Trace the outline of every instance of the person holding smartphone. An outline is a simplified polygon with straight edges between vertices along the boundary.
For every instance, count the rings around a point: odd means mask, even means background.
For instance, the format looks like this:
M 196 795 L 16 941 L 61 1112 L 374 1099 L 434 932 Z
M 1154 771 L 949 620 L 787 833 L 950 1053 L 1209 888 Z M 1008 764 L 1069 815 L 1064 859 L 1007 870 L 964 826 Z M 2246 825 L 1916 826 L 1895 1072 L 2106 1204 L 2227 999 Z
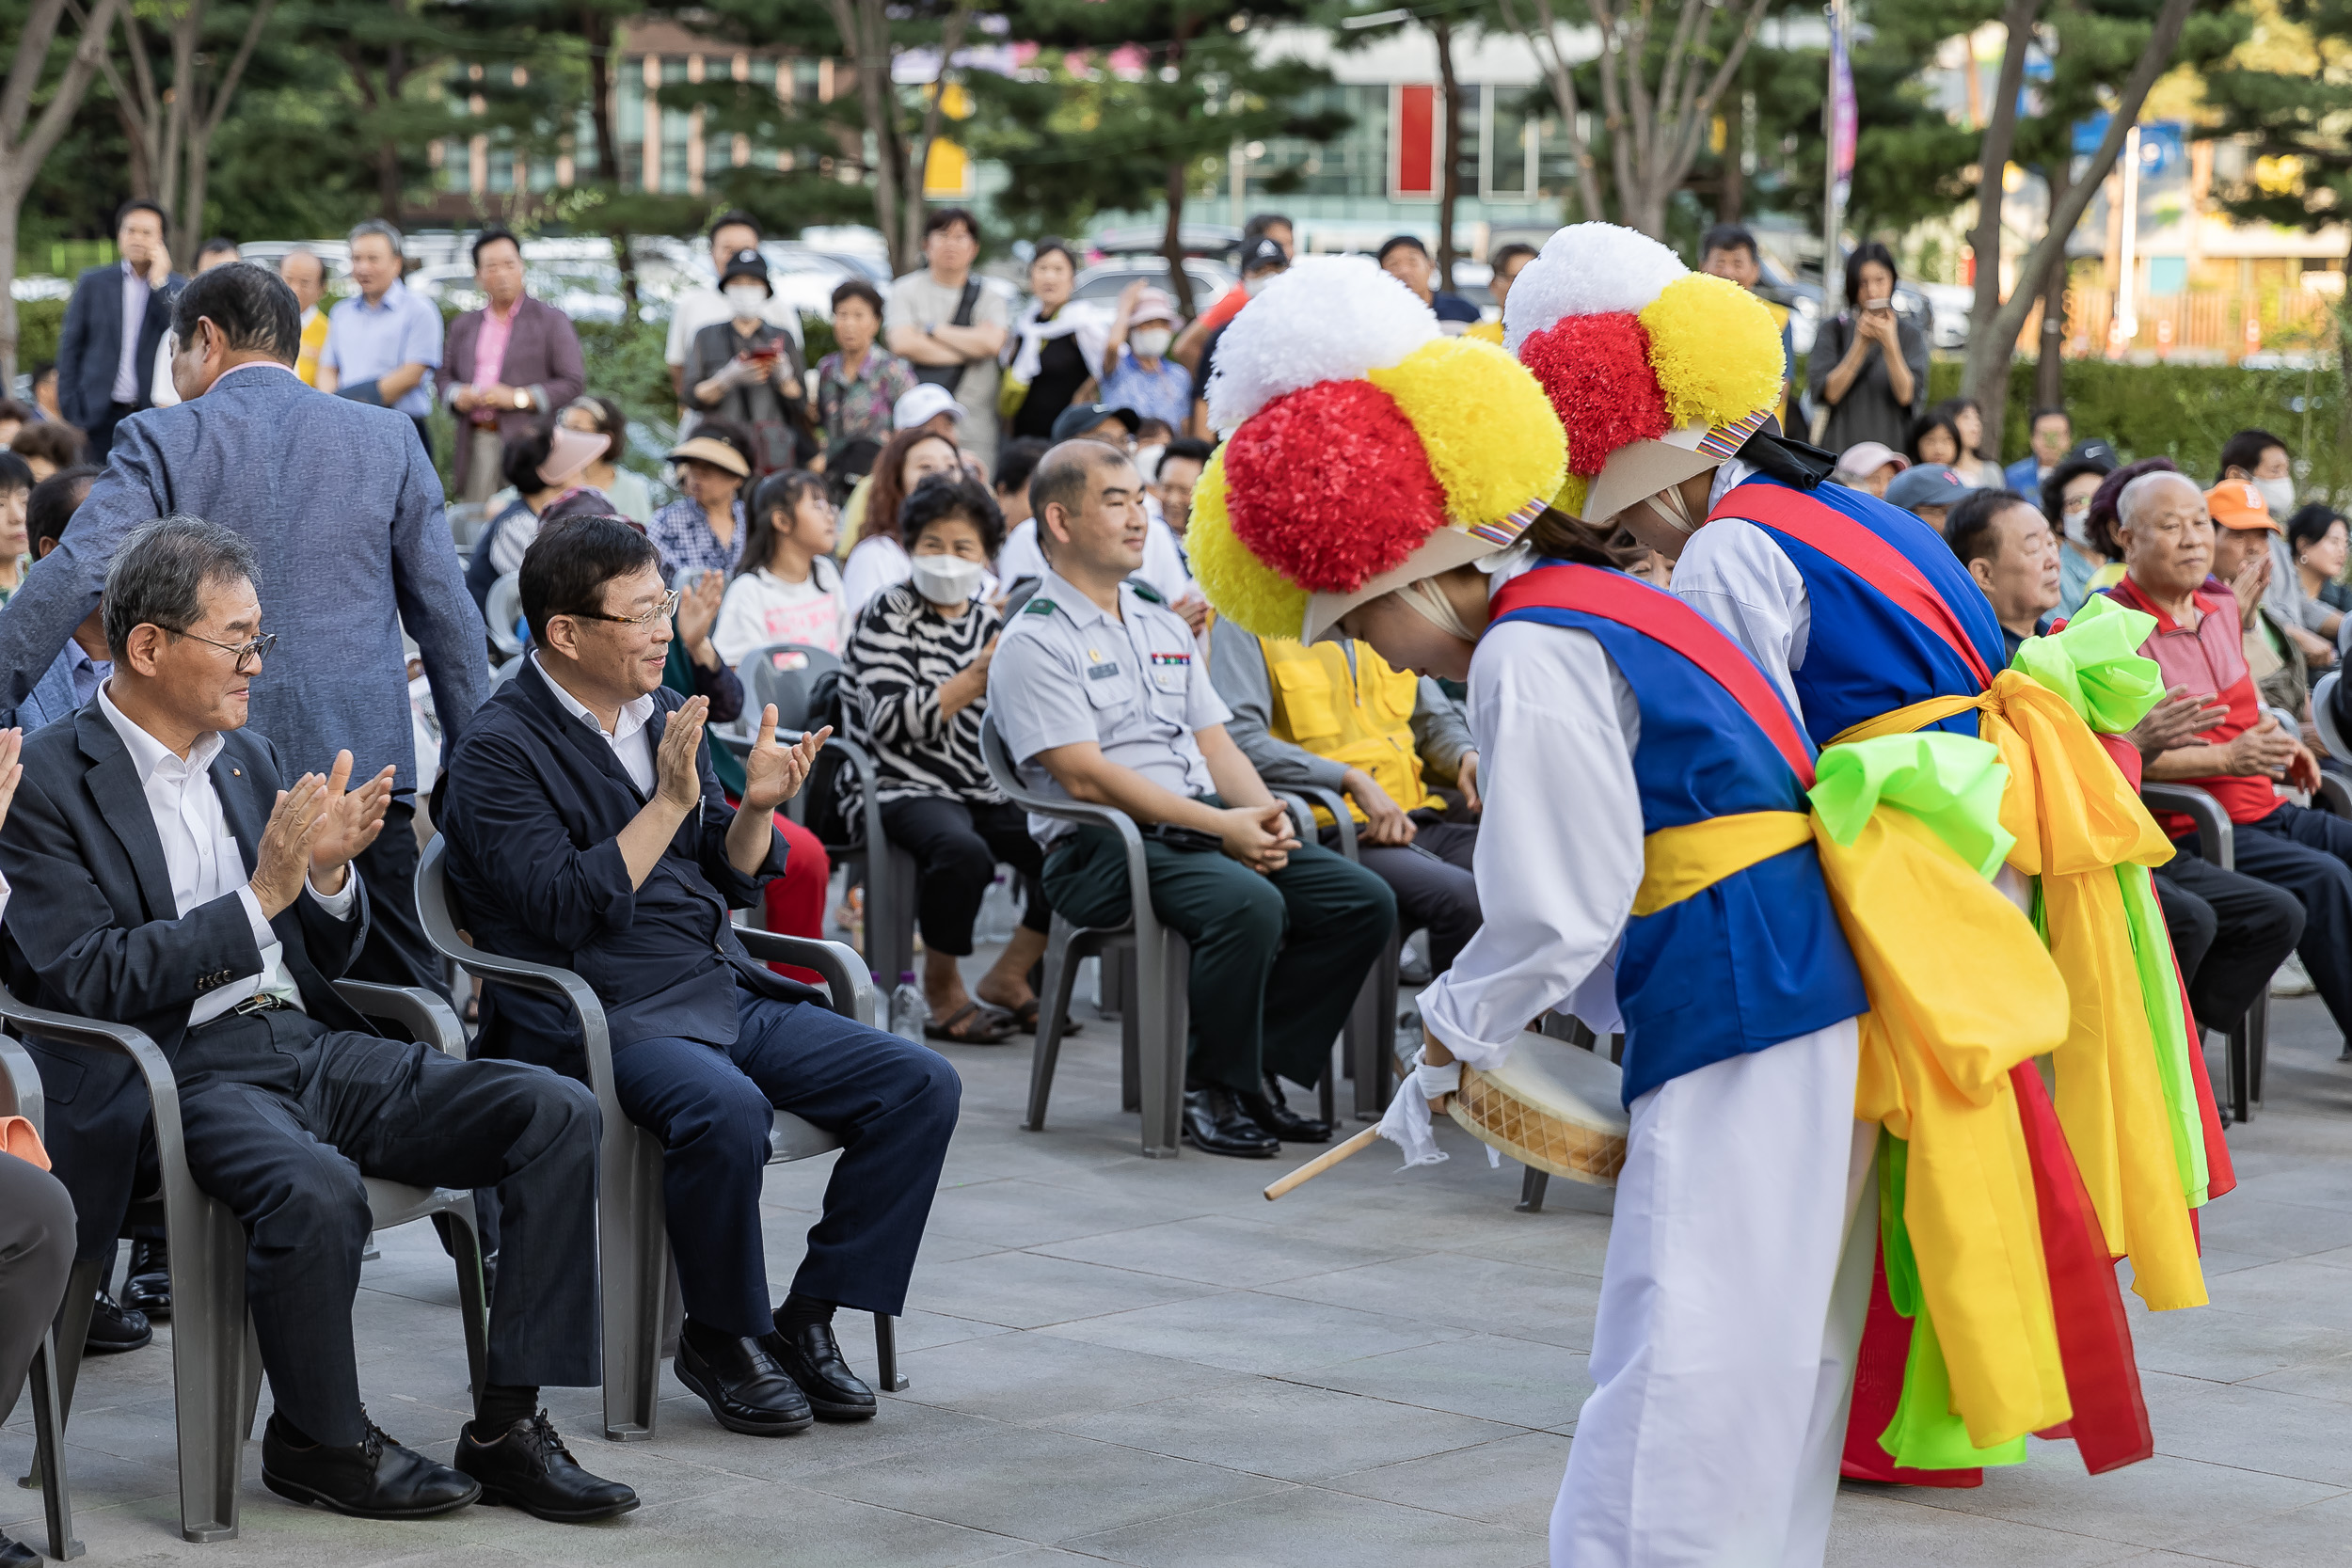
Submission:
M 752 432 L 755 447 L 755 477 L 802 464 L 818 454 L 805 395 L 803 368 L 798 346 L 789 335 L 764 319 L 773 292 L 765 260 L 755 247 L 736 251 L 723 267 L 721 289 L 732 311 L 730 319 L 703 327 L 691 340 L 680 383 L 691 412 L 728 420 Z
M 1898 276 L 1894 257 L 1883 243 L 1869 242 L 1857 246 L 1847 259 L 1844 288 L 1848 309 L 1823 324 L 1809 358 L 1809 393 L 1816 405 L 1827 407 L 1827 420 L 1816 442 L 1838 452 L 1863 441 L 1876 441 L 1899 451 L 1905 447 L 1911 422 L 1924 409 L 1930 349 L 1921 329 L 1896 311 L 1893 298 Z

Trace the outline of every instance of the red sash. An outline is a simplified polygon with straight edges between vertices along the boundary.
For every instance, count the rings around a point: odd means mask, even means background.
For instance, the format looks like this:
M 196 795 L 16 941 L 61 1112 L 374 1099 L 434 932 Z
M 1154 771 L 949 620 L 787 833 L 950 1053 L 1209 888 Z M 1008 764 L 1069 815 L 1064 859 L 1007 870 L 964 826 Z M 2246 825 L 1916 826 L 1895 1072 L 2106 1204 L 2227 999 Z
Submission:
M 1805 544 L 1847 566 L 1931 630 L 1953 649 L 1985 689 L 1991 686 L 1994 674 L 1941 594 L 1907 557 L 1870 530 L 1830 506 L 1798 491 L 1778 484 L 1742 484 L 1725 498 L 1726 512 L 1767 526 Z
M 1590 566 L 1557 564 L 1534 568 L 1506 582 L 1495 594 L 1490 616 L 1494 621 L 1521 609 L 1555 609 L 1596 616 L 1635 630 L 1679 654 L 1721 685 L 1774 745 L 1807 790 L 1815 782 L 1813 756 L 1784 700 L 1755 662 L 1719 629 L 1685 603 L 1624 575 Z

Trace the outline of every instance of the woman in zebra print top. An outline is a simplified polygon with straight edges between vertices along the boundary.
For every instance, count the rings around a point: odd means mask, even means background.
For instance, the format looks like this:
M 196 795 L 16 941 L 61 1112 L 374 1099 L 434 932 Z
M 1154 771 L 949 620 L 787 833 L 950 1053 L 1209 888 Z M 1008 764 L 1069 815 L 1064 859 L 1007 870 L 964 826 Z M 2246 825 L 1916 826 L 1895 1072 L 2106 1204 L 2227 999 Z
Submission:
M 927 477 L 902 505 L 898 528 L 914 577 L 877 594 L 859 617 L 845 657 L 855 685 L 848 709 L 851 736 L 874 755 L 883 832 L 919 863 L 917 918 L 926 951 L 922 979 L 931 1016 L 928 1037 L 964 1043 L 1002 1043 L 1018 1027 L 1034 1031 L 1038 1008 L 1026 974 L 1042 956 L 1051 917 L 1038 879 L 1042 855 L 1026 832 L 1025 816 L 994 790 L 978 742 L 988 670 L 1003 617 L 994 607 L 974 596 L 1005 533 L 1001 513 L 985 486 L 960 474 Z M 957 963 L 973 951 L 975 919 L 999 860 L 1015 867 L 1025 889 L 1024 925 L 970 996 Z

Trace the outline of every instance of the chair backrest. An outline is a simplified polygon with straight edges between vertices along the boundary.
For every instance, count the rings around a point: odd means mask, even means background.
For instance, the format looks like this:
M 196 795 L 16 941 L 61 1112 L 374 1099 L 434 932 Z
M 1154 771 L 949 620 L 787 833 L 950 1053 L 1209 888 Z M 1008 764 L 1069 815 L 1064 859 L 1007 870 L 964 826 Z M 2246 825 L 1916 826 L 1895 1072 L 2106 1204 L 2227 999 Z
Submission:
M 516 678 L 524 667 L 524 658 L 518 655 L 500 665 L 493 674 L 489 689 L 492 692 Z
M 490 588 L 484 608 L 485 624 L 492 642 L 504 654 L 516 657 L 522 652 L 523 641 L 516 626 L 522 614 L 519 600 L 518 574 L 509 573 L 498 578 Z
M 446 515 L 455 546 L 461 554 L 468 554 L 478 540 L 491 515 L 484 504 L 471 502 L 452 502 L 446 506 Z
M 994 721 L 993 712 L 983 714 L 980 731 L 983 757 L 993 784 L 1009 801 L 1026 807 L 1040 803 L 1038 797 L 1022 784 L 1015 762 Z
M 745 714 L 755 722 L 762 707 L 772 703 L 778 708 L 778 729 L 806 730 L 815 684 L 823 673 L 844 668 L 837 656 L 812 645 L 787 642 L 763 645 L 746 656 L 737 668 L 746 692 Z
M 445 956 L 453 958 L 472 950 L 472 943 L 460 930 L 450 908 L 446 866 L 446 841 L 437 832 L 421 851 L 415 879 L 415 895 L 421 924 L 430 943 Z

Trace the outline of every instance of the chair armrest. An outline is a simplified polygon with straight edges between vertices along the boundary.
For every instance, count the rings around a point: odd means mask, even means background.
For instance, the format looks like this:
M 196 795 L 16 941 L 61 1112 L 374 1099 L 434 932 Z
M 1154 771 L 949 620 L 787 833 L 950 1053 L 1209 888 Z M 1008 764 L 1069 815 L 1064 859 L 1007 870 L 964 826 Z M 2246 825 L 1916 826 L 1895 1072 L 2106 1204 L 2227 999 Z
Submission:
M 2143 783 L 2140 793 L 2144 803 L 2153 810 L 2176 812 L 2191 816 L 2195 822 L 2201 857 L 2225 869 L 2234 869 L 2233 825 L 2217 800 L 2208 792 L 2193 784 L 2153 781 Z
M 1318 785 L 1302 786 L 1299 792 L 1312 799 L 1333 816 L 1338 827 L 1341 853 L 1351 862 L 1359 861 L 1359 847 L 1357 827 L 1350 813 L 1346 799 L 1341 792 Z M 1301 833 L 1307 842 L 1314 842 L 1313 832 Z
M 1148 864 L 1138 826 L 1124 813 L 1113 807 L 1068 800 L 1050 800 L 1021 784 L 1009 750 L 990 713 L 983 716 L 981 726 L 982 752 L 993 783 L 1010 802 L 1033 814 L 1082 825 L 1106 828 L 1119 837 L 1126 856 L 1134 924 L 1139 940 L 1158 937 L 1158 921 L 1150 902 Z
M 783 962 L 816 971 L 824 980 L 830 991 L 832 1008 L 837 1013 L 872 1027 L 875 1020 L 875 996 L 870 974 L 855 950 L 841 942 L 803 938 L 739 926 L 736 933 L 753 957 L 763 961 Z
M 2342 776 L 2322 768 L 2320 789 L 2313 795 L 2313 806 L 2340 817 L 2352 818 L 2352 788 Z
M 0 1116 L 21 1116 L 32 1122 L 37 1132 L 45 1135 L 45 1095 L 38 1069 L 29 1053 L 17 1041 L 0 1035 Z
M 16 1026 L 19 1032 L 130 1055 L 146 1082 L 151 1101 L 159 1152 L 167 1162 L 183 1159 L 176 1079 L 170 1063 L 150 1037 L 135 1027 L 34 1007 L 21 1002 L 5 989 L 0 987 L 0 1018 Z
M 1303 843 L 1312 841 L 1314 834 L 1312 808 L 1300 793 L 1282 789 L 1271 789 L 1270 793 L 1287 808 L 1295 832 Z
M 463 1059 L 466 1049 L 461 1022 L 445 999 L 427 990 L 344 980 L 334 983 L 338 993 L 366 1017 L 393 1021 L 405 1026 L 417 1040 L 427 1043 L 452 1056 Z

